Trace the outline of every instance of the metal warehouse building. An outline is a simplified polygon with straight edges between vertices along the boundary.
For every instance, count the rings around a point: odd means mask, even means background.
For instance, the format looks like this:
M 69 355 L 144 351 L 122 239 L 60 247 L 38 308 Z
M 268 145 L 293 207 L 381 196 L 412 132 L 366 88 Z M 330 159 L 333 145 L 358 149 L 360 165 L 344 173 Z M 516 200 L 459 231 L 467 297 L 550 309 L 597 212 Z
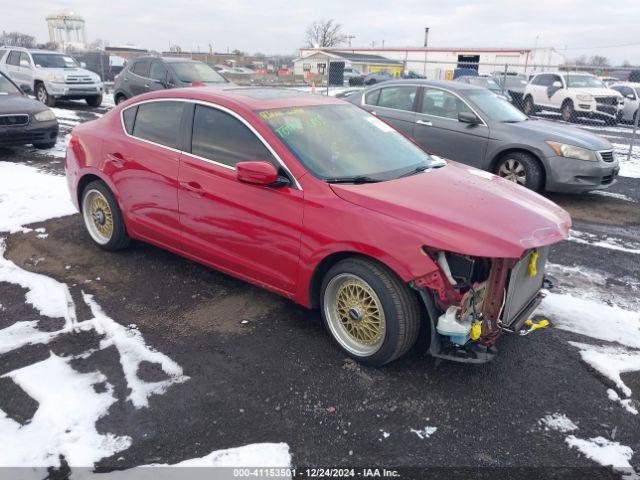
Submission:
M 306 48 L 300 50 L 300 57 L 296 61 L 296 73 L 304 74 L 302 67 L 306 59 L 314 59 L 317 55 L 327 57 L 331 55 L 346 57 L 353 55 L 357 55 L 388 59 L 398 63 L 407 71 L 412 71 L 432 79 L 444 79 L 451 78 L 456 68 L 468 68 L 477 66 L 480 74 L 488 74 L 495 71 L 502 71 L 507 63 L 509 71 L 523 73 L 544 70 L 556 70 L 558 66 L 565 63 L 564 56 L 552 48 L 455 48 L 433 47 L 363 48 L 340 47 L 318 49 Z

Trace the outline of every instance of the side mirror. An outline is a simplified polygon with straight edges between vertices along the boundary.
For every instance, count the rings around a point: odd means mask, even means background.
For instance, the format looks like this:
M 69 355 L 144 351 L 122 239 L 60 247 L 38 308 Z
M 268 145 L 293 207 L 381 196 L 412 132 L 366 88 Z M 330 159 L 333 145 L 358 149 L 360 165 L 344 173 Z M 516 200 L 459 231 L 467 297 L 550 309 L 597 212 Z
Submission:
M 245 162 L 240 162 L 235 165 L 236 174 L 236 178 L 241 182 L 257 185 L 277 187 L 287 185 L 291 182 L 285 177 L 279 176 L 277 168 L 271 163 L 266 161 L 243 161 Z
M 562 83 L 559 81 L 554 81 L 551 86 L 552 88 L 557 89 L 561 89 L 562 87 Z
M 471 112 L 459 112 L 458 116 L 458 120 L 459 122 L 466 123 L 474 125 L 482 123 L 478 116 Z
M 631 100 L 635 100 L 637 98 L 632 94 L 628 94 L 627 93 L 626 98 Z
M 22 84 L 21 86 L 20 84 L 20 89 L 26 94 L 28 94 L 32 92 L 32 89 L 30 85 L 28 84 Z

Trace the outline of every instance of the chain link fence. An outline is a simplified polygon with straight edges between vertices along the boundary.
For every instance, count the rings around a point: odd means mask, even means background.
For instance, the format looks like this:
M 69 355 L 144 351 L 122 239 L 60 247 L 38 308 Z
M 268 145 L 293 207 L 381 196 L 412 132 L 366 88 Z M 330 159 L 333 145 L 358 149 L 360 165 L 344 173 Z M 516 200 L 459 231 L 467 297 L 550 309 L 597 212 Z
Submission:
M 366 73 L 352 80 L 350 64 L 328 60 L 316 73 L 305 76 L 305 80 L 317 93 L 342 96 L 350 90 L 364 88 L 377 83 L 396 78 L 423 78 L 434 80 L 462 82 L 487 88 L 530 116 L 585 129 L 606 138 L 613 144 L 617 157 L 636 164 L 640 178 L 640 67 L 607 67 L 592 65 L 565 65 L 439 61 L 432 60 L 404 62 L 402 72 L 395 70 L 369 72 L 365 66 L 362 70 Z

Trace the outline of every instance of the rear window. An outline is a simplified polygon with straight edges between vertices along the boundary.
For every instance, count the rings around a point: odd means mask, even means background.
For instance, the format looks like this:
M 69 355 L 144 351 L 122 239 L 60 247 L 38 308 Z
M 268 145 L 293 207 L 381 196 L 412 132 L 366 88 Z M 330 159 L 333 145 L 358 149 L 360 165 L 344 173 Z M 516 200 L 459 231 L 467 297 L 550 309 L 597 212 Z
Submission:
M 133 136 L 166 146 L 173 148 L 177 148 L 181 119 L 184 107 L 183 102 L 167 101 L 157 102 L 146 103 L 139 105 L 132 130 Z

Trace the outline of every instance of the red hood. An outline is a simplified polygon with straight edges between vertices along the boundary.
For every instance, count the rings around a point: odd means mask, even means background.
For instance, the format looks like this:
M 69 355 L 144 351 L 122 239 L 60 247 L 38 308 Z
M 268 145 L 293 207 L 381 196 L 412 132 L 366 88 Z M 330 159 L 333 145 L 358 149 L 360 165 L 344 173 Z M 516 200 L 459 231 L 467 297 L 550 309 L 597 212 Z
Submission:
M 488 257 L 519 258 L 527 249 L 555 243 L 566 238 L 571 225 L 570 215 L 556 204 L 529 190 L 481 170 L 451 162 L 447 166 L 411 176 L 387 182 L 354 185 L 350 184 L 331 184 L 333 191 L 344 200 L 383 214 L 405 221 L 424 229 L 424 245 L 474 256 Z

